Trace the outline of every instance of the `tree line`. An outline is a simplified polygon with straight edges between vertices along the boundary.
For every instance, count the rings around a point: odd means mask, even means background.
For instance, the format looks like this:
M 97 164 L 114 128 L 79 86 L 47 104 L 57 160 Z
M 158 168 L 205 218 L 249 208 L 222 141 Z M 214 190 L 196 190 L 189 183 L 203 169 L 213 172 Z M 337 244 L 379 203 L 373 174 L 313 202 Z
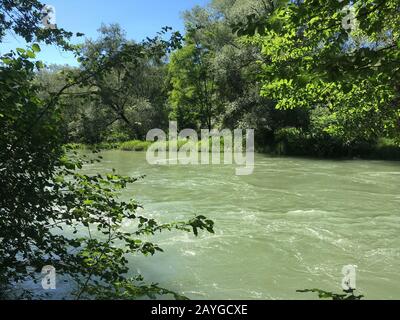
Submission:
M 116 64 L 100 77 L 93 78 L 84 86 L 66 92 L 60 103 L 67 107 L 62 109 L 66 142 L 77 142 L 89 144 L 121 142 L 131 140 L 144 140 L 147 132 L 153 128 L 167 129 L 169 120 L 176 120 L 181 128 L 201 129 L 224 128 L 255 128 L 257 150 L 275 153 L 334 157 L 351 156 L 371 156 L 398 157 L 399 129 L 399 19 L 398 4 L 394 1 L 338 1 L 214 0 L 204 7 L 197 6 L 183 13 L 185 28 L 183 36 L 176 32 L 176 48 L 155 54 L 147 52 L 141 58 Z M 110 59 L 127 45 L 134 46 L 135 42 L 127 39 L 124 30 L 117 24 L 100 26 L 98 39 L 87 39 L 78 49 L 81 63 L 79 68 L 56 66 L 43 70 L 37 77 L 38 82 L 55 90 L 65 84 L 65 72 L 88 72 L 95 69 L 102 59 Z M 345 6 L 351 6 L 354 15 L 349 22 Z

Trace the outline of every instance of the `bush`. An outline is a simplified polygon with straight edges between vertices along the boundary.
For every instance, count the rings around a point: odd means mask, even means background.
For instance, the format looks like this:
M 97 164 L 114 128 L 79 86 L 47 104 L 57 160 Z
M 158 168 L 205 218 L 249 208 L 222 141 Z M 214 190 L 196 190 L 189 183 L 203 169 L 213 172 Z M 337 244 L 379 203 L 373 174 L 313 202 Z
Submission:
M 103 142 L 93 145 L 94 149 L 100 149 L 107 150 L 116 149 L 120 148 L 121 144 L 120 142 Z
M 293 127 L 287 127 L 278 130 L 275 134 L 275 143 L 276 141 L 275 151 L 277 154 L 296 155 L 307 155 L 310 150 L 309 141 L 307 136 L 302 129 L 297 128 Z
M 108 134 L 107 134 L 103 140 L 103 142 L 112 143 L 118 143 L 126 141 L 130 140 L 129 139 L 129 135 L 123 132 L 119 132 L 113 131 Z
M 128 151 L 146 151 L 152 143 L 153 142 L 148 141 L 130 140 L 132 141 L 128 141 L 121 143 L 120 148 L 121 150 Z
M 382 138 L 377 140 L 377 142 L 373 152 L 374 159 L 375 158 L 387 160 L 400 160 L 400 145 L 394 140 L 392 139 Z
M 85 144 L 77 143 L 67 143 L 69 144 L 65 144 L 65 147 L 69 150 L 79 150 L 87 148 Z

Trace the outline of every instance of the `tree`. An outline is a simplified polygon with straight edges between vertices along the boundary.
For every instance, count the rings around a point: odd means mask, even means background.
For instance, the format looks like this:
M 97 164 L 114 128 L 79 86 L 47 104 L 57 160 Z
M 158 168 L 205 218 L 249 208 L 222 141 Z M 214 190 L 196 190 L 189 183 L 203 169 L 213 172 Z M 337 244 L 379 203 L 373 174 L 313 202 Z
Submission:
M 188 44 L 173 54 L 169 66 L 169 76 L 171 88 L 169 101 L 170 101 L 172 108 L 171 118 L 177 121 L 181 128 L 191 128 L 195 129 L 206 128 L 211 128 L 213 117 L 213 110 L 211 93 L 214 89 L 214 85 L 213 81 L 209 79 L 210 74 L 206 55 L 194 44 Z
M 35 42 L 27 50 L 19 48 L 0 57 L 0 125 L 2 129 L 0 140 L 0 275 L 1 294 L 7 293 L 12 297 L 29 297 L 31 292 L 27 291 L 20 294 L 16 287 L 20 282 L 37 279 L 38 272 L 48 264 L 56 268 L 58 274 L 73 279 L 77 285 L 74 293 L 76 298 L 113 298 L 126 299 L 147 295 L 153 298 L 161 294 L 173 294 L 175 298 L 183 298 L 177 294 L 153 284 L 145 284 L 140 274 L 128 279 L 127 255 L 138 254 L 154 254 L 162 249 L 154 243 L 141 240 L 143 235 L 152 235 L 157 232 L 168 230 L 192 231 L 196 236 L 201 228 L 213 233 L 213 222 L 202 216 L 193 217 L 190 221 L 161 224 L 135 212 L 140 205 L 133 200 L 126 202 L 118 200 L 118 192 L 129 184 L 135 182 L 137 178 L 119 176 L 113 171 L 105 175 L 86 175 L 79 171 L 83 164 L 100 160 L 95 158 L 81 159 L 69 147 L 63 147 L 64 138 L 60 129 L 63 121 L 59 101 L 60 97 L 77 85 L 87 85 L 92 78 L 114 65 L 115 60 L 103 59 L 96 69 L 84 70 L 80 72 L 71 72 L 62 87 L 45 95 L 34 77 L 44 66 L 34 55 L 41 50 Z M 131 220 L 136 227 L 131 234 L 126 232 L 120 227 L 127 220 Z M 27 32 L 35 34 L 36 28 L 28 28 Z M 126 52 L 122 51 L 120 58 L 126 57 Z
M 260 97 L 261 85 L 259 77 L 263 72 L 259 61 L 263 58 L 259 46 L 243 40 L 235 31 L 237 26 L 247 21 L 246 16 L 260 17 L 273 10 L 272 2 L 264 0 L 250 1 L 222 0 L 214 0 L 207 6 L 203 8 L 198 6 L 183 14 L 186 28 L 185 45 L 183 49 L 179 50 L 172 55 L 169 66 L 170 86 L 169 100 L 172 106 L 172 117 L 185 127 L 199 128 L 205 122 L 200 118 L 209 119 L 208 125 L 218 128 L 256 128 L 256 144 L 261 148 L 274 143 L 274 132 L 283 126 L 306 123 L 304 112 L 291 112 L 275 109 L 275 102 L 268 97 Z
M 254 89 L 257 85 L 256 74 L 259 68 L 256 64 L 257 58 L 260 52 L 256 46 L 240 42 L 237 36 L 233 33 L 231 24 L 239 19 L 240 14 L 249 10 L 260 8 L 262 1 L 249 2 L 243 3 L 239 1 L 214 1 L 208 6 L 204 8 L 197 6 L 190 11 L 184 13 L 186 31 L 185 40 L 185 47 L 173 54 L 169 66 L 169 73 L 171 89 L 169 94 L 172 107 L 172 117 L 176 119 L 185 127 L 218 127 L 222 125 L 234 126 L 239 124 L 240 120 L 255 107 L 257 103 L 254 98 L 260 102 Z M 236 109 L 232 118 L 232 107 Z
M 263 59 L 263 86 L 260 94 L 275 100 L 279 109 L 288 109 L 301 108 L 311 110 L 324 107 L 328 113 L 323 129 L 324 133 L 333 137 L 339 137 L 348 145 L 362 141 L 372 142 L 381 136 L 399 138 L 399 58 L 399 9 L 397 1 L 329 1 L 307 0 L 282 3 L 267 15 L 261 18 L 250 17 L 248 21 L 237 28 L 240 34 L 256 34 L 246 39 L 262 47 Z
M 99 39 L 95 41 L 89 40 L 83 45 L 81 55 L 82 67 L 85 72 L 91 72 L 96 74 L 85 85 L 97 102 L 94 112 L 104 112 L 108 119 L 103 126 L 102 132 L 112 124 L 117 130 L 126 132 L 128 137 L 142 139 L 146 136 L 147 131 L 157 124 L 163 127 L 167 124 L 165 105 L 166 101 L 163 82 L 165 71 L 165 64 L 162 58 L 166 51 L 160 51 L 160 46 L 156 52 L 154 48 L 163 44 L 157 39 L 150 39 L 145 43 L 135 43 L 126 39 L 125 34 L 119 25 L 114 24 L 109 26 L 104 25 L 99 29 L 100 35 Z M 105 59 L 113 64 L 104 72 L 96 72 Z
M 74 47 L 67 41 L 74 35 L 72 33 L 60 28 L 43 28 L 43 19 L 45 19 L 47 14 L 43 4 L 36 0 L 27 0 L 23 1 L 15 0 L 0 0 L 0 42 L 3 38 L 7 31 L 11 31 L 20 36 L 29 43 L 33 42 L 44 42 L 47 44 L 56 44 L 68 50 Z M 78 32 L 77 36 L 83 35 Z

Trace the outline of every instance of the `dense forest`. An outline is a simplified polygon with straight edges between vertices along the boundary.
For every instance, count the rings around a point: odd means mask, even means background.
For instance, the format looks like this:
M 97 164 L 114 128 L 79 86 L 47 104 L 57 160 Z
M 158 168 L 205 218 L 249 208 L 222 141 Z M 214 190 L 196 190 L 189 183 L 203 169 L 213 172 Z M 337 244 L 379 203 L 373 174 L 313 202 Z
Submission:
M 79 172 L 84 164 L 102 159 L 81 157 L 73 150 L 80 145 L 143 151 L 147 132 L 155 127 L 168 131 L 168 121 L 177 120 L 180 129 L 255 128 L 256 150 L 272 154 L 325 157 L 400 159 L 400 8 L 397 0 L 304 0 L 300 1 L 270 0 L 212 0 L 206 8 L 198 6 L 184 13 L 185 31 L 181 33 L 166 26 L 158 33 L 140 42 L 128 39 L 122 26 L 115 24 L 99 26 L 97 39 L 89 39 L 80 34 L 81 44 L 72 44 L 70 40 L 74 35 L 64 29 L 42 28 L 43 4 L 35 0 L 1 0 L 0 5 L 0 42 L 9 31 L 26 39 L 27 47 L 0 54 L 0 124 L 2 132 L 0 142 L 0 294 L 29 297 L 29 290 L 14 286 L 36 278 L 43 265 L 54 265 L 59 273 L 73 278 L 77 285 L 75 298 L 134 298 L 144 296 L 172 295 L 178 299 L 185 297 L 154 284 L 147 284 L 140 274 L 129 278 L 126 255 L 141 253 L 151 255 L 163 249 L 146 239 L 157 232 L 175 230 L 197 234 L 202 230 L 213 233 L 214 222 L 201 215 L 190 220 L 161 224 L 136 212 L 140 205 L 136 201 L 124 202 L 118 199 L 117 192 L 139 179 L 119 175 L 115 172 L 90 176 Z M 80 67 L 45 65 L 35 57 L 43 44 L 54 44 L 75 54 Z M 136 232 L 127 234 L 120 228 L 126 218 L 137 221 Z
M 214 0 L 206 7 L 196 7 L 183 14 L 186 29 L 183 37 L 175 33 L 176 47 L 164 52 L 146 52 L 140 56 L 116 63 L 105 72 L 90 79 L 82 86 L 64 91 L 59 103 L 64 121 L 63 134 L 67 142 L 90 144 L 125 142 L 131 140 L 145 140 L 146 134 L 152 128 L 168 129 L 168 120 L 176 120 L 180 128 L 191 128 L 197 130 L 201 128 L 254 128 L 256 132 L 256 144 L 259 151 L 282 154 L 330 157 L 373 157 L 398 158 L 399 110 L 398 63 L 398 5 L 387 1 L 380 2 L 358 1 L 354 5 L 358 18 L 341 14 L 342 2 L 334 1 L 287 5 L 286 1 L 248 1 Z M 102 61 L 112 59 L 127 47 L 141 45 L 127 39 L 124 30 L 117 24 L 100 26 L 98 39 L 87 39 L 78 49 L 82 67 L 76 69 L 59 66 L 51 66 L 40 71 L 37 77 L 38 84 L 54 92 L 63 87 L 67 80 L 64 74 L 95 73 Z M 143 146 L 138 143 L 127 143 L 127 147 Z M 341 23 L 348 18 L 348 27 Z M 136 55 L 135 51 L 126 55 Z

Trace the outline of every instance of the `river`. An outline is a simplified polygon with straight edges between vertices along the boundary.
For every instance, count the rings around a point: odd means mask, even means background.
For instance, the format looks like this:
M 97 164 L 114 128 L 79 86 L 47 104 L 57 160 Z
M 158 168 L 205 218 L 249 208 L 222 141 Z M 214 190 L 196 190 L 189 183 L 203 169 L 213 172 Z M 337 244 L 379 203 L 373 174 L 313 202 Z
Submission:
M 102 153 L 104 160 L 85 168 L 88 173 L 100 172 L 105 173 L 114 168 L 121 174 L 133 176 L 145 174 L 145 178 L 129 186 L 121 197 L 138 199 L 144 207 L 143 214 L 161 221 L 183 220 L 201 214 L 215 220 L 215 234 L 201 233 L 197 238 L 191 234 L 180 232 L 166 232 L 153 238 L 166 251 L 151 257 L 130 257 L 130 263 L 132 271 L 140 271 L 147 281 L 159 283 L 163 287 L 180 292 L 192 299 L 316 299 L 317 295 L 310 293 L 296 293 L 297 289 L 317 288 L 341 293 L 342 267 L 346 265 L 357 265 L 357 294 L 363 294 L 368 299 L 400 299 L 400 163 L 380 161 L 339 161 L 290 158 L 276 158 L 256 154 L 254 174 L 246 176 L 235 176 L 234 166 L 226 165 L 173 166 L 150 166 L 145 159 L 145 152 L 106 151 Z

